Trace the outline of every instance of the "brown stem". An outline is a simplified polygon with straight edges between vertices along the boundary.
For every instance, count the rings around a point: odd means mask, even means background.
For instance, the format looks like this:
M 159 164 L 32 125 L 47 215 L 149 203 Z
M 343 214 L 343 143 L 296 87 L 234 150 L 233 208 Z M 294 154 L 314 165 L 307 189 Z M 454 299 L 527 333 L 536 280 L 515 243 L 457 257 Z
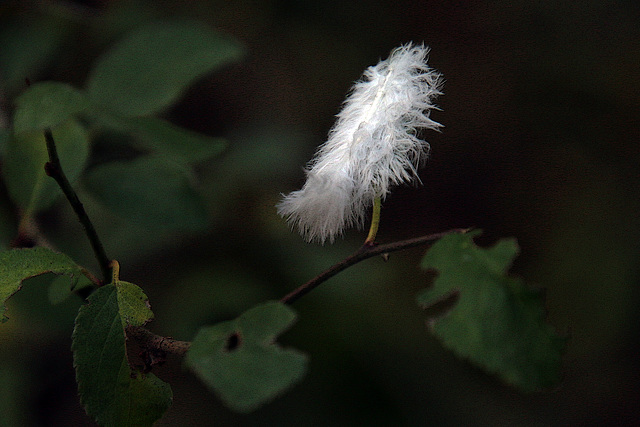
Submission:
M 422 245 L 432 243 L 444 236 L 451 233 L 465 233 L 469 229 L 454 229 L 448 231 L 385 244 L 372 246 L 365 244 L 353 254 L 326 270 L 291 292 L 280 300 L 282 303 L 290 305 L 311 291 L 330 278 L 349 267 L 366 259 L 379 255 L 384 255 L 388 253 Z
M 191 343 L 186 341 L 181 341 L 170 338 L 157 335 L 142 327 L 129 326 L 126 331 L 128 336 L 133 337 L 144 348 L 150 348 L 182 356 L 186 354 L 190 347 Z
M 111 275 L 110 261 L 108 257 L 93 225 L 77 195 L 67 178 L 62 168 L 51 129 L 46 129 L 44 133 L 49 157 L 49 162 L 45 164 L 45 170 L 48 176 L 54 178 L 63 192 L 84 228 L 102 272 L 104 283 L 110 283 Z

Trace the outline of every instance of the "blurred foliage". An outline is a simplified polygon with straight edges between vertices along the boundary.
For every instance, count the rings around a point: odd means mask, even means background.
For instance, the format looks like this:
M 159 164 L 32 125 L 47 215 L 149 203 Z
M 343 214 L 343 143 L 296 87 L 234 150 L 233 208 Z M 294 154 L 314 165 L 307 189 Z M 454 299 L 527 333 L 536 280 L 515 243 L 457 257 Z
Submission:
M 257 302 L 279 297 L 355 249 L 364 237 L 355 231 L 330 248 L 305 245 L 274 213 L 278 195 L 300 187 L 303 164 L 324 139 L 348 88 L 364 69 L 402 41 L 424 41 L 432 47 L 430 65 L 446 75 L 445 96 L 439 100 L 443 112 L 434 117 L 446 126 L 441 135 L 429 136 L 433 155 L 421 174 L 423 188 L 398 188 L 382 207 L 381 242 L 455 227 L 478 226 L 486 230 L 483 240 L 514 234 L 523 248 L 513 270 L 545 288 L 552 323 L 571 333 L 562 388 L 544 395 L 522 396 L 448 354 L 420 327 L 424 314 L 408 309 L 426 282 L 414 279 L 422 251 L 394 254 L 388 263 L 373 259 L 335 278 L 296 305 L 300 320 L 278 340 L 312 355 L 308 377 L 289 394 L 253 414 L 240 417 L 231 413 L 180 369 L 163 368 L 157 375 L 171 383 L 177 400 L 159 425 L 307 425 L 633 425 L 640 402 L 637 349 L 640 270 L 639 168 L 640 52 L 640 7 L 632 1 L 594 0 L 571 4 L 532 1 L 351 3 L 326 1 L 107 1 L 95 2 L 3 2 L 0 6 L 0 126 L 8 127 L 26 82 L 59 81 L 83 89 L 96 59 L 127 32 L 144 24 L 172 18 L 197 18 L 242 41 L 249 50 L 243 62 L 201 79 L 187 88 L 175 105 L 162 111 L 160 119 L 212 137 L 226 136 L 230 144 L 220 158 L 196 160 L 190 182 L 203 198 L 212 226 L 201 232 L 153 231 L 107 212 L 92 194 L 81 188 L 80 195 L 110 255 L 121 261 L 126 278 L 144 286 L 158 320 L 150 325 L 156 332 L 191 340 L 200 325 L 234 318 Z M 47 296 L 50 280 L 43 276 L 31 280 L 9 303 L 12 320 L 0 329 L 0 402 L 1 422 L 23 425 L 88 425 L 76 395 L 69 349 L 70 324 L 77 298 L 52 307 Z M 89 118 L 93 141 L 87 168 L 109 161 L 125 161 L 150 153 L 178 160 L 176 152 L 149 145 L 149 128 L 135 130 L 104 111 Z M 65 203 L 55 203 L 35 216 L 47 239 L 82 265 L 95 267 L 80 226 Z M 0 189 L 0 248 L 17 235 L 18 213 L 4 182 Z M 5 171 L 4 153 L 10 142 L 5 129 L 0 131 L 1 168 Z M 50 328 L 67 328 L 63 334 L 47 334 Z M 44 314 L 47 320 L 35 321 L 32 312 Z M 42 294 L 36 303 L 31 292 Z
M 3 167 L 4 180 L 10 195 L 15 203 L 25 211 L 24 216 L 28 218 L 35 213 L 51 206 L 63 194 L 56 182 L 46 175 L 44 165 L 49 159 L 46 149 L 45 139 L 43 131 L 32 131 L 23 133 L 14 132 L 8 144 Z M 65 173 L 70 181 L 74 182 L 83 170 L 89 154 L 89 140 L 87 132 L 82 125 L 75 121 L 70 120 L 52 128 L 52 133 L 59 151 L 59 156 L 64 159 Z

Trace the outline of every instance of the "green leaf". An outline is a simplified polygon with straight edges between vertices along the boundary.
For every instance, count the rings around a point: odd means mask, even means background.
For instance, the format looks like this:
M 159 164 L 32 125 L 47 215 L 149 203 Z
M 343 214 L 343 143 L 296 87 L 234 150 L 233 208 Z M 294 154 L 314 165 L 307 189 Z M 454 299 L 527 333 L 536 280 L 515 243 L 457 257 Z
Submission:
M 47 176 L 43 167 L 49 161 L 43 132 L 38 131 L 11 135 L 4 161 L 3 170 L 5 181 L 12 199 L 29 215 L 49 207 L 62 193 L 54 179 Z M 52 129 L 52 131 L 62 166 L 68 179 L 73 183 L 84 169 L 89 151 L 89 139 L 86 130 L 78 123 L 74 121 L 68 121 Z
M 87 189 L 108 208 L 123 218 L 148 228 L 188 231 L 204 230 L 208 224 L 207 213 L 200 195 L 193 188 L 184 167 L 155 157 L 141 157 L 131 161 L 114 162 L 98 166 L 88 171 L 84 181 Z
M 213 326 L 202 328 L 196 336 L 186 357 L 186 365 L 232 409 L 242 412 L 252 411 L 275 398 L 300 380 L 306 369 L 307 359 L 305 355 L 295 350 L 281 348 L 275 342 L 276 337 L 289 328 L 295 320 L 296 316 L 292 309 L 280 302 L 269 302 L 250 309 L 235 320 L 220 323 Z
M 182 128 L 164 120 L 153 117 L 137 117 L 126 120 L 131 132 L 140 139 L 142 146 L 164 156 L 187 163 L 196 162 L 206 160 L 221 153 L 227 145 L 224 139 L 211 137 Z
M 430 320 L 429 324 L 434 334 L 440 338 L 446 346 L 462 357 L 501 377 L 505 381 L 526 391 L 533 391 L 552 386 L 559 381 L 562 355 L 566 340 L 556 334 L 553 328 L 545 322 L 546 313 L 541 292 L 528 289 L 521 280 L 507 276 L 507 271 L 518 251 L 515 239 L 505 239 L 488 249 L 479 248 L 472 239 L 481 232 L 472 232 L 465 234 L 449 234 L 434 244 L 422 260 L 422 268 L 435 270 L 439 273 L 432 287 L 421 292 L 417 299 L 420 306 L 429 307 L 457 294 L 457 300 L 449 311 L 441 316 Z
M 41 131 L 47 128 L 52 128 L 72 118 L 86 109 L 89 104 L 84 94 L 67 84 L 56 82 L 41 82 L 33 85 L 16 99 L 16 110 L 14 114 L 14 133 L 20 133 L 34 131 Z
M 119 114 L 129 116 L 148 115 L 159 111 L 173 103 L 195 80 L 212 71 L 237 60 L 243 55 L 243 50 L 238 42 L 209 28 L 203 24 L 195 22 L 161 22 L 143 26 L 126 37 L 100 58 L 92 71 L 88 84 L 88 93 L 93 101 Z
M 70 280 L 64 276 L 57 276 L 50 282 L 48 292 L 49 302 L 54 305 L 61 303 L 67 299 L 71 294 L 72 290 L 75 286 L 77 280 Z
M 50 282 L 48 290 L 48 297 L 49 301 L 53 306 L 63 302 L 77 290 L 88 287 L 93 287 L 94 285 L 86 276 L 82 275 L 83 276 L 73 277 L 70 282 L 66 276 L 57 276 Z
M 144 374 L 130 368 L 127 358 L 125 329 L 128 325 L 144 323 L 152 317 L 143 293 L 137 286 L 124 282 L 116 281 L 115 283 L 101 287 L 89 297 L 89 303 L 81 307 L 76 319 L 72 347 L 80 398 L 88 414 L 102 426 L 150 426 L 165 413 L 171 404 L 172 396 L 170 386 L 150 373 Z
M 66 254 L 57 253 L 45 248 L 37 247 L 39 248 L 16 249 L 0 252 L 0 305 L 0 314 L 2 317 L 1 321 L 7 321 L 3 314 L 6 309 L 4 303 L 21 288 L 23 281 L 29 278 L 48 273 L 71 276 L 66 280 L 70 287 L 72 281 L 82 275 L 82 269 L 70 258 Z
M 19 12 L 19 19 L 3 19 L 0 35 L 0 64 L 2 64 L 2 77 L 0 84 L 12 95 L 22 90 L 25 86 L 25 77 L 35 81 L 42 73 L 45 68 L 54 58 L 64 43 L 65 38 L 75 29 L 67 21 L 61 20 L 51 14 L 27 14 Z

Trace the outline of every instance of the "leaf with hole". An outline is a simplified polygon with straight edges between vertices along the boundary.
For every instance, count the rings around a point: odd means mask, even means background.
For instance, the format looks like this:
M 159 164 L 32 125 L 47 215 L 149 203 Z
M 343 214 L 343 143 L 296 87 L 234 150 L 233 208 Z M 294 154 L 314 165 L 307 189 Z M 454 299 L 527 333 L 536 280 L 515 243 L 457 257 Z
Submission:
M 23 281 L 29 278 L 47 273 L 51 273 L 68 276 L 66 281 L 69 286 L 82 275 L 82 268 L 71 259 L 67 255 L 55 252 L 49 249 L 39 247 L 35 248 L 16 249 L 0 252 L 0 304 L 4 304 L 10 297 L 20 290 Z M 0 321 L 7 321 L 3 314 L 5 310 L 4 306 L 0 306 Z
M 197 79 L 223 66 L 238 60 L 243 56 L 244 50 L 238 42 L 198 22 L 170 21 L 145 25 L 128 35 L 100 58 L 90 74 L 87 90 L 92 101 L 118 114 L 126 116 L 139 116 L 157 113 L 171 104 Z
M 529 289 L 519 279 L 508 276 L 507 271 L 518 251 L 515 239 L 503 239 L 494 246 L 486 249 L 478 247 L 472 240 L 480 231 L 463 234 L 450 234 L 442 238 L 431 247 L 422 260 L 422 268 L 435 270 L 438 274 L 432 286 L 419 294 L 417 298 L 419 304 L 424 307 L 430 307 L 448 298 L 453 294 L 459 294 L 452 307 L 440 316 L 430 319 L 429 325 L 433 333 L 442 340 L 443 344 L 460 356 L 497 375 L 505 381 L 526 391 L 534 391 L 555 385 L 559 381 L 562 355 L 566 340 L 556 334 L 552 326 L 546 323 L 544 303 L 541 292 Z
M 269 402 L 299 381 L 306 370 L 307 360 L 305 355 L 295 350 L 282 348 L 274 342 L 276 337 L 288 329 L 295 320 L 296 315 L 290 307 L 278 302 L 269 302 L 250 309 L 235 320 L 220 323 L 213 326 L 202 328 L 196 336 L 186 357 L 186 365 L 231 408 L 240 412 L 250 412 Z

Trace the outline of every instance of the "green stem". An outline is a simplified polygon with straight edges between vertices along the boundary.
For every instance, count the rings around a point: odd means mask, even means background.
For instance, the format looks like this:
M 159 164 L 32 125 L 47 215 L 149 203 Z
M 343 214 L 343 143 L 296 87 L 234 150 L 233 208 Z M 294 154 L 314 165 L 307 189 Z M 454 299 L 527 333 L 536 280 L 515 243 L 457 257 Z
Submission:
M 371 223 L 368 235 L 364 243 L 365 246 L 371 246 L 375 244 L 375 240 L 378 230 L 380 221 L 381 207 L 381 198 L 377 196 L 374 200 L 372 216 Z
M 100 266 L 104 282 L 108 284 L 111 279 L 111 272 L 110 261 L 98 236 L 94 227 L 76 193 L 65 175 L 60 162 L 52 133 L 50 129 L 46 129 L 44 133 L 49 158 L 49 162 L 45 164 L 45 170 L 48 176 L 54 178 L 63 192 L 84 228 L 98 262 Z

